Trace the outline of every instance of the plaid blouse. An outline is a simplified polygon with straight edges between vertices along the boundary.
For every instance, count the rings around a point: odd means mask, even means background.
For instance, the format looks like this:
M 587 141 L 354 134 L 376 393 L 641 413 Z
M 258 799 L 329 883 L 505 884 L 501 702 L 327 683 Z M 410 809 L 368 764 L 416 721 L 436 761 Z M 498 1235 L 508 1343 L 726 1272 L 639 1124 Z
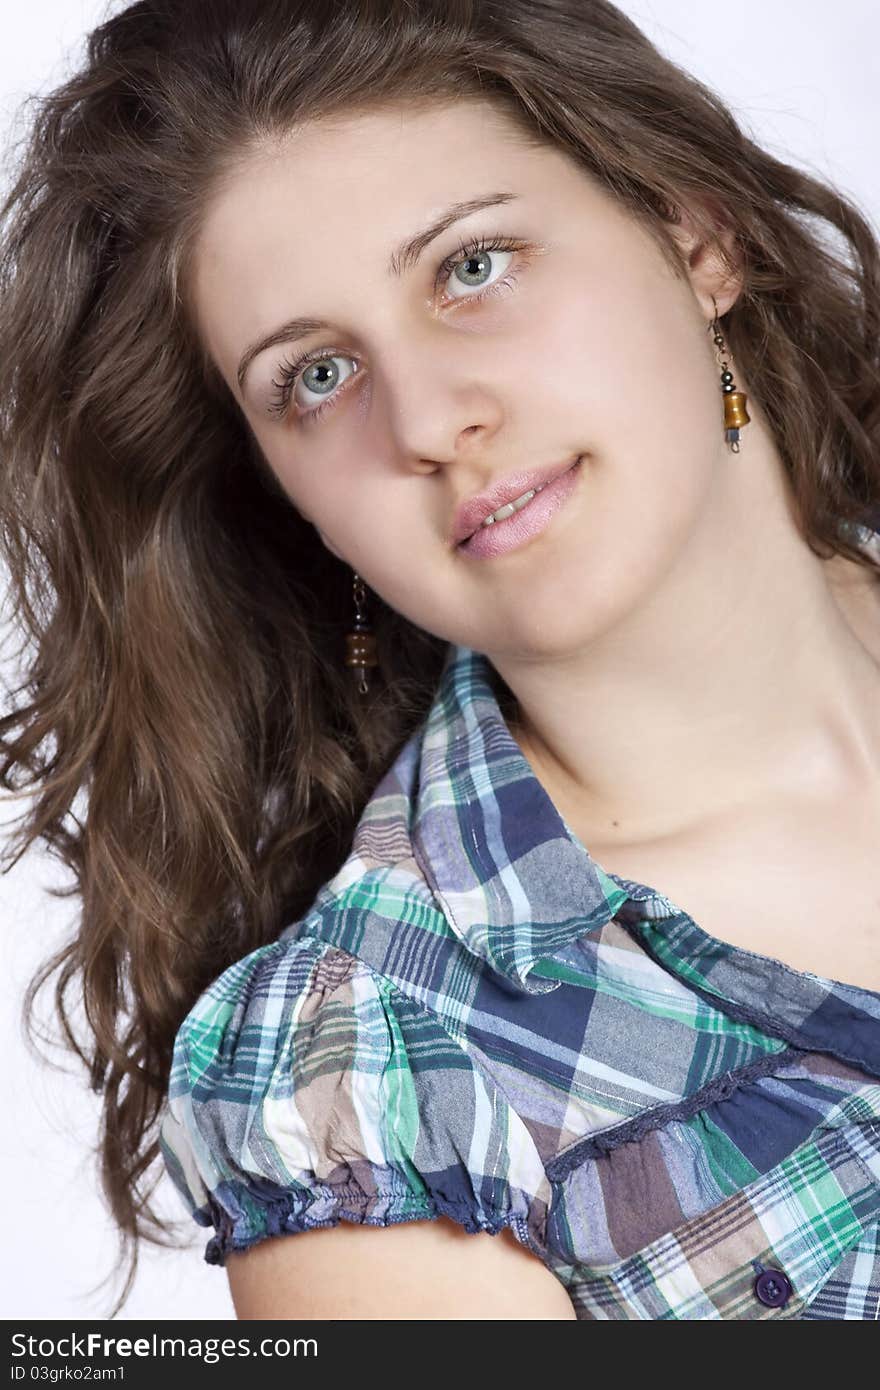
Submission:
M 349 856 L 303 918 L 223 971 L 192 1007 L 177 1033 L 159 1143 L 167 1170 L 194 1222 L 214 1229 L 203 1258 L 214 1265 L 266 1238 L 345 1221 L 378 1225 L 448 1216 L 470 1232 L 510 1229 L 564 1285 L 578 1319 L 880 1319 L 880 994 L 808 973 L 712 937 L 660 891 L 604 871 L 558 812 L 508 730 L 496 700 L 486 657 L 452 645 L 431 711 L 379 783 L 357 826 Z M 880 557 L 880 533 L 857 527 L 863 546 Z

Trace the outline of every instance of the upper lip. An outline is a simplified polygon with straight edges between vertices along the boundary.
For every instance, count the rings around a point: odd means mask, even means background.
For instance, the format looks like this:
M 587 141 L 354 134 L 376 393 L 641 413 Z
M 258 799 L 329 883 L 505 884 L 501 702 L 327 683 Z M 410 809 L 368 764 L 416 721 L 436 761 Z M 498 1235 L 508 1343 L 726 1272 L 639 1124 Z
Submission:
M 579 456 L 572 456 L 562 463 L 510 474 L 494 483 L 485 491 L 467 500 L 458 507 L 454 519 L 451 543 L 455 545 L 470 537 L 492 513 L 533 488 L 545 485 L 563 474 L 577 462 Z

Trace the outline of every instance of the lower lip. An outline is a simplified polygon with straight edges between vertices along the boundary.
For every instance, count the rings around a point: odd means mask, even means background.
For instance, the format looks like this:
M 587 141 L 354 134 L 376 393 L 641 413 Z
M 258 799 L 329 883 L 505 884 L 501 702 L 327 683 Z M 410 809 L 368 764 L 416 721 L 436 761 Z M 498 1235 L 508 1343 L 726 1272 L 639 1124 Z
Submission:
M 571 495 L 577 486 L 581 470 L 581 457 L 568 470 L 543 488 L 522 508 L 509 516 L 488 526 L 482 526 L 469 538 L 458 545 L 457 549 L 476 558 L 489 558 L 517 549 L 542 532 Z

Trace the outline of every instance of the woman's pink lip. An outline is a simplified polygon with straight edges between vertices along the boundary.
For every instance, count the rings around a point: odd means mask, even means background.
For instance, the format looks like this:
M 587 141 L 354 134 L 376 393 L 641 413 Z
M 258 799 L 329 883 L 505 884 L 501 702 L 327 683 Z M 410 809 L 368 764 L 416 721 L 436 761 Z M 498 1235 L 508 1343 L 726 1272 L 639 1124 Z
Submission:
M 572 466 L 575 461 L 570 455 L 567 461 L 542 468 L 520 470 L 498 479 L 482 493 L 463 503 L 457 508 L 453 524 L 451 541 L 453 545 L 459 545 L 469 539 L 477 531 L 488 516 L 527 492 L 542 489 L 558 478 Z
M 456 548 L 475 558 L 490 558 L 518 548 L 543 531 L 577 486 L 581 470 L 580 456 L 569 469 L 535 495 L 527 505 L 503 520 L 481 527 Z

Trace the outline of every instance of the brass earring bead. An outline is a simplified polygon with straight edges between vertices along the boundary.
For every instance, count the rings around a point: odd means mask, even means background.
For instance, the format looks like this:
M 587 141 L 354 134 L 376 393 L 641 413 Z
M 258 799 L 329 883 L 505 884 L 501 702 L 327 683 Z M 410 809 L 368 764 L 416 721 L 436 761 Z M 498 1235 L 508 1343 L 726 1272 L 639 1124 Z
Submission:
M 357 680 L 359 693 L 365 695 L 369 693 L 369 685 L 367 679 L 367 669 L 378 666 L 378 659 L 376 649 L 376 640 L 366 613 L 366 594 L 363 582 L 357 573 L 353 573 L 353 597 L 355 608 L 355 619 L 352 631 L 346 635 L 346 650 L 345 665 L 353 669 Z
M 740 452 L 740 428 L 751 421 L 746 406 L 747 395 L 736 388 L 729 366 L 725 344 L 718 321 L 717 306 L 713 296 L 714 317 L 708 328 L 713 334 L 716 360 L 721 370 L 721 389 L 724 396 L 724 414 L 725 438 L 734 454 Z

